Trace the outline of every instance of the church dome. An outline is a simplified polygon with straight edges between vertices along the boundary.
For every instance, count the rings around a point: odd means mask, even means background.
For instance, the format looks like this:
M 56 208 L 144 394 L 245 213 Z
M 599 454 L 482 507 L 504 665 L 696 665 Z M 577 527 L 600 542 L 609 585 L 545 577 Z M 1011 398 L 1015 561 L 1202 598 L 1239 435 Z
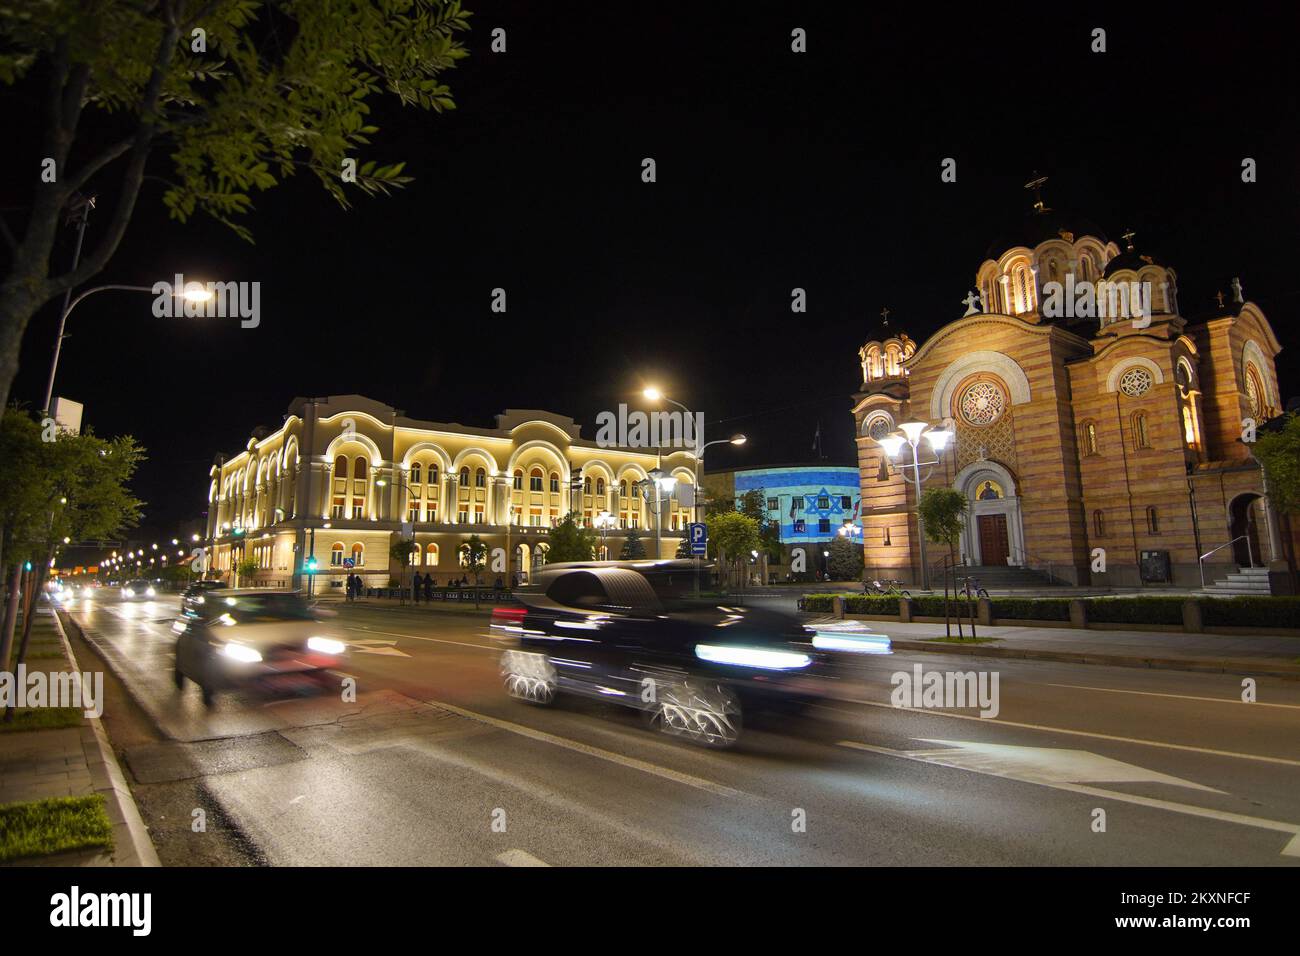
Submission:
M 1073 243 L 1085 236 L 1094 237 L 1104 248 L 1109 241 L 1104 232 L 1091 221 L 1076 217 L 1068 217 L 1050 209 L 1033 211 L 1026 215 L 1019 225 L 1003 233 L 990 244 L 985 254 L 985 260 L 998 260 L 1007 250 L 1018 247 L 1034 249 L 1045 242 L 1058 239 Z

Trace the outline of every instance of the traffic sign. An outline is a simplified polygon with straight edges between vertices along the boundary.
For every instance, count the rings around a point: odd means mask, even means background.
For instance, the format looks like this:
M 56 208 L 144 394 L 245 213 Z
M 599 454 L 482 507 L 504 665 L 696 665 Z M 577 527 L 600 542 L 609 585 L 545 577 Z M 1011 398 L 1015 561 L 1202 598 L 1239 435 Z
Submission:
M 350 569 L 355 567 L 355 561 L 353 558 L 349 557 L 344 559 L 343 566 Z
M 692 555 L 706 555 L 708 538 L 707 527 L 704 522 L 693 522 L 688 525 L 691 550 Z

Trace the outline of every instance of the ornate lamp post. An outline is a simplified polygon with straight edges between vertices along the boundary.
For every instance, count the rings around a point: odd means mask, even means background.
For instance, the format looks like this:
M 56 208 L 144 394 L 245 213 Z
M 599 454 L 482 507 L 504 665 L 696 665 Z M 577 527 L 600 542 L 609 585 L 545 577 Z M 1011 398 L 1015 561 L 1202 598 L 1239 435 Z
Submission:
M 900 424 L 901 435 L 896 434 L 880 439 L 879 443 L 891 460 L 898 456 L 904 444 L 910 447 L 912 452 L 912 463 L 895 466 L 905 475 L 905 468 L 913 469 L 912 477 L 915 486 L 917 523 L 921 569 L 921 588 L 929 590 L 929 572 L 926 555 L 926 541 L 920 507 L 922 492 L 922 479 L 919 467 L 937 465 L 940 460 L 936 457 L 933 461 L 922 462 L 919 457 L 919 447 L 923 441 L 928 441 L 936 455 L 941 455 L 951 439 L 952 433 L 941 427 L 934 427 L 925 422 L 913 421 Z

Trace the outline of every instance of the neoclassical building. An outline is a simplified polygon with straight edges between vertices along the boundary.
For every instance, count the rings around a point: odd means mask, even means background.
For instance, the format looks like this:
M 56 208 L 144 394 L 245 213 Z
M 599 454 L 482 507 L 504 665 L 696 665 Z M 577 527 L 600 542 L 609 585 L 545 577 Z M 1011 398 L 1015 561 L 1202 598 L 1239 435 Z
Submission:
M 1262 309 L 1244 297 L 1239 280 L 1187 317 L 1174 270 L 1137 251 L 1130 232 L 1122 248 L 1088 224 L 1065 222 L 1039 201 L 1025 223 L 1023 234 L 995 244 L 977 271 L 965 316 L 945 325 L 920 345 L 890 328 L 861 348 L 862 386 L 854 398 L 867 574 L 918 581 L 921 562 L 915 503 L 911 449 L 890 460 L 879 442 L 910 420 L 944 427 L 953 438 L 939 454 L 922 440 L 921 487 L 950 486 L 968 496 L 969 508 L 960 544 L 960 559 L 971 565 L 1025 567 L 1048 571 L 1061 582 L 1117 586 L 1199 585 L 1202 554 L 1209 580 L 1245 565 L 1281 560 L 1282 547 L 1261 474 L 1242 431 L 1282 411 L 1274 360 L 1281 347 Z M 930 568 L 947 556 L 947 546 L 927 544 Z M 1104 556 L 1105 572 L 1092 570 Z
M 210 471 L 206 536 L 215 573 L 228 578 L 239 561 L 256 560 L 255 584 L 301 587 L 305 559 L 314 554 L 324 586 L 337 586 L 350 571 L 361 574 L 371 586 L 385 586 L 401 567 L 389 552 L 398 537 L 414 537 L 410 564 L 442 583 L 461 574 L 461 547 L 472 534 L 509 557 L 509 570 L 528 574 L 535 563 L 545 561 L 549 528 L 572 510 L 580 523 L 601 529 L 599 550 L 616 558 L 629 532 L 636 530 L 652 557 L 655 545 L 655 508 L 636 488 L 656 467 L 677 480 L 679 490 L 663 500 L 662 554 L 672 557 L 689 520 L 696 464 L 689 450 L 666 452 L 604 447 L 584 438 L 574 419 L 546 411 L 512 408 L 497 416 L 493 429 L 412 419 L 399 410 L 356 394 L 293 400 L 280 428 L 256 428 L 240 453 L 217 458 Z

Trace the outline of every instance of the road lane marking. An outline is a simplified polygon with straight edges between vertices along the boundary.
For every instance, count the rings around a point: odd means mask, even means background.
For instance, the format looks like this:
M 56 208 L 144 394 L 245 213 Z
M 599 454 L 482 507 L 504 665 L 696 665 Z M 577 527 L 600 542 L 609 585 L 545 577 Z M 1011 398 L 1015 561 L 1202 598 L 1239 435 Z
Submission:
M 729 797 L 748 796 L 740 791 L 709 780 L 617 753 L 501 719 L 492 717 L 436 700 L 427 700 L 429 704 L 509 732 L 564 748 L 717 795 Z
M 1292 838 L 1281 851 L 1281 855 L 1300 857 L 1300 824 L 1271 820 L 1170 801 L 1113 791 L 1072 782 L 1046 779 L 1037 779 L 1022 775 L 1010 769 L 995 770 L 987 767 L 969 765 L 928 752 L 904 751 L 847 740 L 839 742 L 838 746 L 889 756 L 1014 780 L 1060 790 L 1203 818 L 1290 834 Z
M 890 703 L 864 700 L 851 700 L 850 703 L 955 719 L 973 720 L 985 724 L 1055 733 L 1061 733 L 1097 739 L 1240 759 L 1291 766 L 1300 766 L 1300 760 L 1251 754 L 1134 738 L 1087 731 L 1004 720 L 1000 718 L 983 718 L 976 715 L 955 714 L 946 711 L 905 706 L 897 707 Z
M 513 867 L 550 867 L 547 863 L 521 849 L 511 849 L 495 856 L 496 860 L 506 866 Z
M 1047 683 L 1043 686 L 1089 690 L 1093 691 L 1179 699 L 1185 700 L 1234 704 L 1247 704 L 1238 698 L 1223 698 L 1142 691 L 1081 685 L 1054 683 Z M 1300 710 L 1300 705 L 1290 704 L 1259 702 L 1251 702 L 1247 706 L 1256 707 L 1273 707 L 1287 709 Z
M 448 640 L 374 629 L 345 626 L 345 629 L 351 630 L 362 631 L 366 633 L 379 634 L 429 642 L 441 643 L 474 648 L 491 651 L 501 651 L 498 647 L 481 645 L 465 642 Z

